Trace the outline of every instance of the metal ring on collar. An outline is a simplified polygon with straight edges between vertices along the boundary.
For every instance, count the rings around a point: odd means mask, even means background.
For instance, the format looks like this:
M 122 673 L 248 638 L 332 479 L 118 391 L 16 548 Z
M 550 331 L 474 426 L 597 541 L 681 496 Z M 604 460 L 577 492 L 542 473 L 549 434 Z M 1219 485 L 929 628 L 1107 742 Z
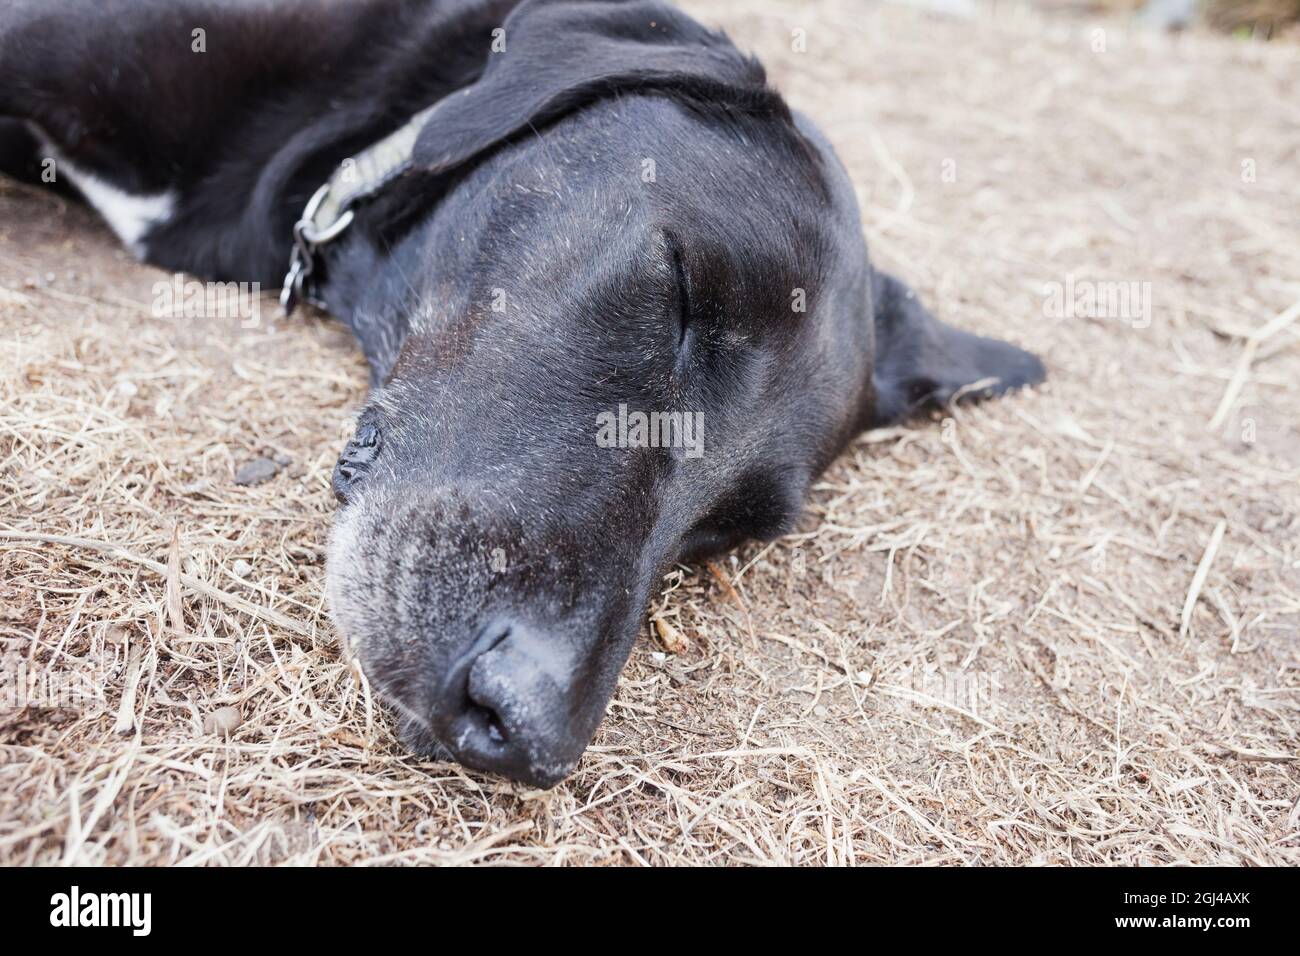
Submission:
M 353 221 L 354 213 L 351 209 L 346 210 L 334 222 L 323 229 L 317 229 L 314 219 L 330 190 L 330 182 L 321 186 L 308 202 L 299 221 L 295 227 L 295 234 L 311 246 L 315 246 L 330 242 L 343 232 Z

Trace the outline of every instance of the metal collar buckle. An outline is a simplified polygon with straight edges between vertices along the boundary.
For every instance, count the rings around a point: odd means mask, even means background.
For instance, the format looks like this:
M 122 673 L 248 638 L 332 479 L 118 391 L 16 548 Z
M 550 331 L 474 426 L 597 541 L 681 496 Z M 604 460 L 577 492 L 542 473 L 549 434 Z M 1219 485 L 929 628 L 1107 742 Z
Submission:
M 280 297 L 280 306 L 285 316 L 291 315 L 302 298 L 319 307 L 321 303 L 311 296 L 307 283 L 315 267 L 314 255 L 318 247 L 336 239 L 353 222 L 354 212 L 350 209 L 335 211 L 336 217 L 330 222 L 318 223 L 316 219 L 332 185 L 328 182 L 321 186 L 308 202 L 293 229 L 294 241 L 289 270 L 285 278 Z

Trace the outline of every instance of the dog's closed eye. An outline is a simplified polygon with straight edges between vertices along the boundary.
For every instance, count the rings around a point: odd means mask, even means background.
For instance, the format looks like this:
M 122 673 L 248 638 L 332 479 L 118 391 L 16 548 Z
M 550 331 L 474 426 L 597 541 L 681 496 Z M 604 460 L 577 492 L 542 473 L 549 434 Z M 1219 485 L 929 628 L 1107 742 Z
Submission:
M 677 343 L 679 354 L 688 353 L 694 339 L 694 325 L 692 321 L 692 312 L 689 275 L 684 265 L 680 248 L 673 240 L 670 247 L 676 288 L 678 333 Z

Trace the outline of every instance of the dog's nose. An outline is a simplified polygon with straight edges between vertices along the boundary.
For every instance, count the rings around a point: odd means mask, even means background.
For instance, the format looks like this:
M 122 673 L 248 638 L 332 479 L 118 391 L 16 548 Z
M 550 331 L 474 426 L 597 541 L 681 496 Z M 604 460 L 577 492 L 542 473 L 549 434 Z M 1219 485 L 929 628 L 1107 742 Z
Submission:
M 549 788 L 569 774 L 588 739 L 572 722 L 574 656 L 569 642 L 559 635 L 550 634 L 518 622 L 507 622 L 488 630 L 449 676 L 446 692 L 440 706 L 444 742 L 460 762 L 476 769 L 494 772 L 534 786 Z

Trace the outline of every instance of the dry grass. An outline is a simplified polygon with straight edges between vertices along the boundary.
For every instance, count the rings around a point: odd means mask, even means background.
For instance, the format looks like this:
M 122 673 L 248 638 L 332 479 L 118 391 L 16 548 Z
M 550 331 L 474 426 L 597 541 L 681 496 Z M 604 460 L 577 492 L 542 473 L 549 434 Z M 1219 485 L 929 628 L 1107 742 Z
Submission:
M 1300 21 L 1300 0 L 1205 0 L 1204 16 L 1207 23 L 1218 29 L 1230 32 L 1239 31 L 1266 36 L 1294 32 Z
M 1294 40 L 1300 37 L 1300 0 L 1193 0 L 1187 13 L 1190 19 L 1213 29 L 1261 40 L 1284 39 Z M 1035 0 L 1037 5 L 1106 14 L 1148 16 L 1147 7 L 1164 7 L 1169 14 L 1179 8 L 1172 0 Z
M 159 273 L 130 263 L 88 212 L 0 184 L 0 646 L 6 675 L 25 673 L 43 687 L 81 686 L 103 700 L 0 712 L 0 860 L 11 863 L 485 862 L 540 863 L 1295 863 L 1300 860 L 1300 546 L 1300 323 L 1279 318 L 1300 298 L 1298 51 L 1197 34 L 1172 40 L 1105 23 L 1106 53 L 1093 52 L 1094 23 L 1039 20 L 1004 6 L 999 19 L 951 20 L 839 1 L 766 8 L 737 1 L 688 5 L 764 56 L 790 98 L 822 120 L 857 180 L 876 257 L 912 282 L 943 317 L 1016 339 L 1047 357 L 1053 380 L 1035 393 L 859 440 L 819 483 L 799 534 L 720 562 L 671 575 L 652 610 L 687 647 L 668 655 L 648 624 L 597 739 L 573 780 L 544 795 L 406 755 L 337 649 L 321 603 L 328 474 L 363 392 L 364 372 L 343 331 L 318 317 L 244 330 L 234 320 L 157 321 L 142 313 Z M 1151 282 L 1152 322 L 1043 318 L 1042 286 L 1066 278 Z M 236 487 L 234 469 L 268 450 L 290 462 L 268 485 Z M 233 705 L 242 720 L 228 739 L 204 730 L 215 711 Z M 793 27 L 808 29 L 808 55 L 789 51 Z

